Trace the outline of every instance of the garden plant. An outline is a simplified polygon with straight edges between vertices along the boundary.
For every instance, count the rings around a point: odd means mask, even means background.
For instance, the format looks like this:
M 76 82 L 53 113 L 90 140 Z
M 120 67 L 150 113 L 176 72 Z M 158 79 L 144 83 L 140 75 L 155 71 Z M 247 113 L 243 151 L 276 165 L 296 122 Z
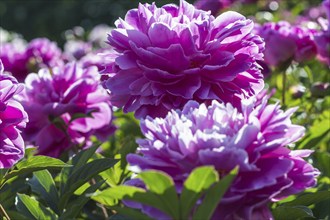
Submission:
M 86 219 L 133 220 L 138 219 L 211 220 L 255 220 L 330 219 L 330 86 L 329 79 L 330 57 L 330 0 L 301 1 L 301 5 L 290 4 L 290 0 L 205 0 L 189 1 L 182 0 L 168 4 L 140 2 L 135 5 L 113 23 L 100 24 L 89 30 L 77 26 L 65 31 L 63 44 L 42 36 L 29 40 L 19 33 L 0 28 L 0 220 Z

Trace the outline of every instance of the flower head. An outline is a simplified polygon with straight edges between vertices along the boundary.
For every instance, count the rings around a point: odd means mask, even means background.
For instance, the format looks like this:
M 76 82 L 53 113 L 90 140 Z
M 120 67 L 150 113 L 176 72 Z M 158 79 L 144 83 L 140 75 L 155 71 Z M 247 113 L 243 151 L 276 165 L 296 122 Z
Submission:
M 14 41 L 8 42 L 2 42 L 0 45 L 0 58 L 2 61 L 4 67 L 4 71 L 11 73 L 18 81 L 24 81 L 25 76 L 26 76 L 28 71 L 26 65 L 26 61 L 27 59 L 25 53 L 24 53 L 26 46 L 23 40 L 21 39 L 15 39 Z
M 26 89 L 20 98 L 21 102 L 30 116 L 30 121 L 23 134 L 26 140 L 32 144 L 36 145 L 40 154 L 57 157 L 64 151 L 78 145 L 89 146 L 89 136 L 101 134 L 103 137 L 107 131 L 109 136 L 113 131 L 111 123 L 112 117 L 112 111 L 110 106 L 109 97 L 106 91 L 100 84 L 99 80 L 100 76 L 96 67 L 92 67 L 84 69 L 73 63 L 69 63 L 62 67 L 56 67 L 51 70 L 47 69 L 41 69 L 37 74 L 33 73 L 28 75 L 26 79 Z
M 300 192 L 309 187 L 314 186 L 316 182 L 315 177 L 318 173 L 312 166 L 302 159 L 312 152 L 305 150 L 292 151 L 287 146 L 298 140 L 304 134 L 304 128 L 291 123 L 290 118 L 295 109 L 290 109 L 285 112 L 281 110 L 278 104 L 267 104 L 268 95 L 256 100 L 251 98 L 244 101 L 240 112 L 229 103 L 225 104 L 214 101 L 208 106 L 190 100 L 185 106 L 182 111 L 178 110 L 169 112 L 165 118 L 157 118 L 153 119 L 149 117 L 141 121 L 141 129 L 146 138 L 136 141 L 139 145 L 138 152 L 143 155 L 129 154 L 127 159 L 131 166 L 131 171 L 138 172 L 151 169 L 164 171 L 173 178 L 179 190 L 182 186 L 183 182 L 194 168 L 205 165 L 213 165 L 218 172 L 220 176 L 224 176 L 235 167 L 239 165 L 239 173 L 222 200 L 215 214 L 214 219 L 251 219 L 255 216 L 266 215 L 267 204 L 273 200 L 279 200 L 292 194 Z
M 3 65 L 0 59 L 0 169 L 5 168 L 9 168 L 24 156 L 25 149 L 24 142 L 21 136 L 21 130 L 25 127 L 28 120 L 27 114 L 20 103 L 13 99 L 14 96 L 22 91 L 23 85 L 18 83 L 16 79 L 12 76 L 3 74 Z
M 316 46 L 313 40 L 313 36 L 315 31 L 306 28 L 299 25 L 294 26 L 285 21 L 281 21 L 276 23 L 272 22 L 268 22 L 261 26 L 256 26 L 255 30 L 257 34 L 264 38 L 266 44 L 265 49 L 265 62 L 270 65 L 274 66 L 278 66 L 287 62 L 291 62 L 291 60 L 295 60 L 297 62 L 302 62 L 307 61 L 313 58 L 316 54 Z
M 30 42 L 26 45 L 21 43 L 19 44 L 15 41 L 7 42 L 0 46 L 0 57 L 3 61 L 5 70 L 9 72 L 20 81 L 23 81 L 30 72 L 37 71 L 42 68 L 49 68 L 60 65 L 63 65 L 62 57 L 62 53 L 60 49 L 55 42 L 53 42 L 46 38 L 36 38 Z
M 135 112 L 136 117 L 142 118 L 148 115 L 153 117 L 160 116 L 165 116 L 170 109 L 180 109 L 190 100 L 195 100 L 200 103 L 209 102 L 214 99 L 224 102 L 230 102 L 237 106 L 241 99 L 252 96 L 263 88 L 263 79 L 256 61 L 262 58 L 262 53 L 264 44 L 260 37 L 251 33 L 254 23 L 236 12 L 226 12 L 215 18 L 208 12 L 196 9 L 191 5 L 182 0 L 180 6 L 168 5 L 159 8 L 154 4 L 140 4 L 138 8 L 128 11 L 124 19 L 117 20 L 115 29 L 111 31 L 108 37 L 108 43 L 118 52 L 113 59 L 113 63 L 106 68 L 110 77 L 105 84 L 110 91 L 112 103 L 118 107 L 123 107 L 125 112 Z
M 37 69 L 35 70 L 38 70 L 42 68 L 49 68 L 64 64 L 61 58 L 62 54 L 62 52 L 55 42 L 53 42 L 46 38 L 36 38 L 29 43 L 25 52 L 28 59 L 28 63 L 31 65 L 36 65 Z

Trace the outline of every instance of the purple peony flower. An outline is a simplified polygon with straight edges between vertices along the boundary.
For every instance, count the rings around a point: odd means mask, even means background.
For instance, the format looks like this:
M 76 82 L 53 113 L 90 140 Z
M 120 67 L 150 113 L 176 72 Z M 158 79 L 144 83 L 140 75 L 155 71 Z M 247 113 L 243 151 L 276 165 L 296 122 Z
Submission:
M 15 41 L 5 43 L 0 46 L 0 59 L 2 59 L 4 64 L 4 69 L 12 74 L 18 81 L 22 82 L 30 72 L 37 71 L 42 68 L 48 68 L 56 66 L 63 65 L 61 49 L 57 47 L 56 42 L 52 42 L 46 38 L 36 38 L 27 45 L 22 45 L 21 43 L 18 47 Z
M 25 54 L 25 50 L 26 46 L 22 41 L 16 42 L 18 41 L 14 41 L 10 42 L 4 42 L 0 44 L 0 59 L 2 60 L 4 68 L 4 71 L 11 73 L 19 82 L 24 81 L 24 79 L 28 72 L 26 64 L 27 59 Z
M 25 52 L 28 59 L 28 65 L 32 66 L 37 68 L 33 70 L 38 70 L 42 68 L 49 68 L 64 64 L 61 58 L 62 57 L 62 53 L 60 48 L 58 48 L 57 43 L 53 42 L 46 38 L 36 38 L 29 43 Z
M 318 171 L 304 160 L 312 151 L 306 150 L 289 150 L 288 145 L 293 143 L 303 136 L 305 128 L 291 123 L 290 117 L 296 109 L 290 109 L 285 112 L 281 110 L 279 104 L 267 104 L 268 95 L 258 99 L 252 98 L 243 101 L 240 112 L 229 103 L 225 104 L 214 101 L 208 106 L 190 100 L 185 106 L 182 111 L 178 110 L 169 112 L 165 118 L 154 118 L 149 117 L 141 121 L 141 129 L 146 138 L 136 141 L 139 145 L 138 152 L 142 155 L 130 154 L 126 157 L 133 172 L 138 172 L 151 169 L 164 171 L 174 179 L 177 189 L 181 189 L 183 182 L 194 168 L 205 165 L 213 165 L 222 177 L 238 165 L 239 169 L 238 175 L 220 203 L 213 217 L 215 219 L 253 219 L 257 216 L 267 216 L 271 215 L 267 207 L 269 202 L 282 199 L 292 194 L 298 193 L 307 188 L 315 185 Z
M 295 60 L 297 62 L 302 62 L 307 61 L 313 58 L 316 54 L 316 46 L 313 39 L 314 30 L 311 30 L 298 25 L 294 26 L 285 21 L 281 21 L 276 23 L 272 22 L 268 22 L 261 26 L 256 26 L 255 30 L 257 34 L 264 38 L 266 44 L 265 48 L 264 57 L 266 63 L 272 66 L 279 66 L 284 63 L 291 62 L 291 60 Z
M 140 4 L 138 8 L 128 11 L 124 20 L 120 19 L 116 21 L 116 28 L 109 33 L 108 42 L 118 53 L 114 58 L 112 64 L 106 67 L 110 77 L 105 84 L 110 91 L 113 105 L 123 108 L 124 112 L 135 112 L 135 117 L 142 118 L 148 115 L 153 117 L 160 116 L 165 116 L 167 112 L 174 108 L 179 110 L 190 100 L 195 100 L 200 103 L 209 102 L 214 99 L 239 105 L 241 99 L 252 96 L 263 88 L 263 79 L 256 61 L 262 59 L 264 43 L 260 37 L 251 33 L 254 23 L 236 12 L 226 12 L 215 18 L 208 12 L 196 9 L 191 5 L 182 0 L 179 7 L 172 4 L 157 8 L 155 4 Z
M 103 137 L 113 132 L 112 117 L 112 110 L 110 106 L 109 97 L 106 91 L 100 84 L 99 80 L 100 76 L 96 67 L 84 69 L 73 63 L 69 63 L 62 67 L 56 67 L 51 70 L 47 69 L 41 69 L 38 74 L 29 74 L 25 81 L 26 85 L 26 89 L 20 99 L 30 117 L 30 121 L 23 133 L 25 140 L 34 145 L 38 146 L 39 154 L 55 157 L 59 157 L 62 152 L 73 147 L 82 147 L 89 146 L 89 137 L 92 135 L 99 135 Z
M 23 85 L 18 83 L 16 79 L 9 75 L 4 75 L 3 72 L 4 68 L 0 59 L 0 169 L 5 168 L 9 168 L 24 156 L 25 149 L 24 142 L 21 135 L 21 131 L 25 126 L 28 120 L 27 114 L 20 103 L 14 100 L 14 96 L 22 91 Z

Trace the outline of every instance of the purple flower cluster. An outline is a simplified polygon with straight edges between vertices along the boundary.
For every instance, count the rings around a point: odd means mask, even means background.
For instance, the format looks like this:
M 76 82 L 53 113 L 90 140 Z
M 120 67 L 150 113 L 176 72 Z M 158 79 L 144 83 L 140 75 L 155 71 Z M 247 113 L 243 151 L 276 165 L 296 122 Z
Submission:
M 0 59 L 0 169 L 5 168 L 9 168 L 24 156 L 25 148 L 24 142 L 21 135 L 21 130 L 25 127 L 28 120 L 27 114 L 20 103 L 16 101 L 13 97 L 18 94 L 23 90 L 23 85 L 18 83 L 14 77 L 7 75 L 3 75 L 3 65 Z
M 30 72 L 37 71 L 42 68 L 48 68 L 64 64 L 63 63 L 62 58 L 62 53 L 60 49 L 55 42 L 52 42 L 46 38 L 36 38 L 27 45 L 22 45 L 18 47 L 14 42 L 7 42 L 0 45 L 0 57 L 3 61 L 5 71 L 8 71 L 20 81 L 24 81 L 25 78 Z
M 272 216 L 267 206 L 270 201 L 275 201 L 304 190 L 315 185 L 318 171 L 304 160 L 311 152 L 310 150 L 289 150 L 288 145 L 297 141 L 304 133 L 304 128 L 291 123 L 290 117 L 296 108 L 283 112 L 278 104 L 268 104 L 268 95 L 256 101 L 252 98 L 242 101 L 241 112 L 228 103 L 226 104 L 215 101 L 208 107 L 204 104 L 199 104 L 194 101 L 189 101 L 182 110 L 173 110 L 164 118 L 157 118 L 153 119 L 149 117 L 141 121 L 141 129 L 146 138 L 136 141 L 139 145 L 138 152 L 143 155 L 129 154 L 127 159 L 131 166 L 131 170 L 138 173 L 142 171 L 152 169 L 164 171 L 173 178 L 179 190 L 189 174 L 194 168 L 205 165 L 213 165 L 222 177 L 238 165 L 239 169 L 238 175 L 220 203 L 213 217 L 215 219 L 253 219 L 257 216 Z M 143 210 L 156 218 L 157 212 L 151 208 Z
M 41 69 L 38 74 L 29 74 L 25 81 L 26 89 L 19 99 L 29 115 L 30 120 L 23 134 L 25 140 L 30 143 L 38 146 L 38 153 L 44 155 L 55 157 L 59 157 L 62 152 L 74 147 L 84 147 L 89 146 L 89 136 L 94 135 L 101 137 L 105 137 L 113 132 L 115 127 L 111 124 L 112 116 L 112 111 L 108 95 L 106 91 L 100 84 L 100 76 L 96 67 L 92 67 L 83 69 L 74 63 L 69 63 L 61 67 L 56 67 L 51 70 L 47 69 Z
M 115 22 L 116 28 L 109 33 L 108 42 L 118 53 L 108 55 L 114 56 L 111 64 L 106 67 L 109 78 L 105 84 L 111 93 L 111 100 L 114 106 L 123 107 L 124 112 L 135 112 L 136 118 L 143 118 L 148 115 L 153 117 L 164 116 L 172 109 L 180 109 L 190 100 L 195 100 L 200 103 L 210 103 L 213 99 L 239 106 L 240 101 L 257 93 L 263 88 L 263 79 L 256 61 L 262 59 L 263 55 L 264 43 L 260 37 L 251 33 L 254 26 L 252 21 L 235 12 L 226 12 L 215 18 L 208 12 L 196 9 L 191 5 L 182 0 L 179 6 L 170 4 L 159 8 L 154 4 L 139 5 L 137 9 L 129 10 L 124 19 L 120 19 Z
M 272 66 L 279 66 L 285 63 L 290 62 L 294 60 L 297 62 L 304 62 L 309 60 L 315 57 L 317 50 L 314 40 L 314 35 L 315 31 L 298 25 L 292 25 L 285 21 L 281 21 L 276 23 L 272 22 L 268 22 L 261 26 L 256 26 L 255 32 L 263 38 L 266 44 L 264 54 L 264 61 L 268 64 Z

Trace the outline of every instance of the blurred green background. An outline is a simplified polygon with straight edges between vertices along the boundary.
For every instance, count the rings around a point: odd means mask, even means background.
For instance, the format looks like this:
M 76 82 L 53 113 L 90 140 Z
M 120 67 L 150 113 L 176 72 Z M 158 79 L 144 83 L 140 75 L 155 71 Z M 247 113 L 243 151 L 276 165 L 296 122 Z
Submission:
M 27 41 L 40 36 L 47 37 L 62 44 L 64 40 L 63 35 L 64 31 L 72 28 L 75 26 L 81 26 L 86 30 L 91 30 L 96 24 L 104 23 L 112 27 L 114 22 L 119 17 L 123 17 L 128 10 L 137 7 L 139 2 L 150 3 L 154 1 L 136 0 L 0 0 L 0 26 L 9 31 L 13 31 L 22 34 Z M 178 4 L 179 0 L 163 0 L 157 1 L 157 5 L 161 5 L 169 3 L 174 3 Z
M 137 7 L 139 2 L 143 3 L 147 3 L 155 2 L 159 6 L 169 3 L 179 4 L 179 0 L 91 0 L 0 0 L 0 26 L 4 29 L 22 34 L 25 39 L 29 41 L 34 38 L 39 37 L 46 37 L 63 45 L 64 41 L 64 34 L 65 30 L 71 29 L 76 26 L 81 26 L 87 31 L 92 29 L 95 25 L 103 23 L 108 25 L 113 26 L 115 20 L 119 17 L 123 17 L 129 9 Z M 321 0 L 248 0 L 251 2 L 257 2 L 257 4 L 242 4 L 241 7 L 231 9 L 236 10 L 245 15 L 254 15 L 259 11 L 269 11 L 267 4 L 273 1 L 278 1 L 281 8 L 285 8 L 297 15 L 310 6 L 315 6 L 321 3 Z M 196 0 L 187 0 L 188 2 L 192 3 Z M 237 0 L 238 3 L 244 0 Z

